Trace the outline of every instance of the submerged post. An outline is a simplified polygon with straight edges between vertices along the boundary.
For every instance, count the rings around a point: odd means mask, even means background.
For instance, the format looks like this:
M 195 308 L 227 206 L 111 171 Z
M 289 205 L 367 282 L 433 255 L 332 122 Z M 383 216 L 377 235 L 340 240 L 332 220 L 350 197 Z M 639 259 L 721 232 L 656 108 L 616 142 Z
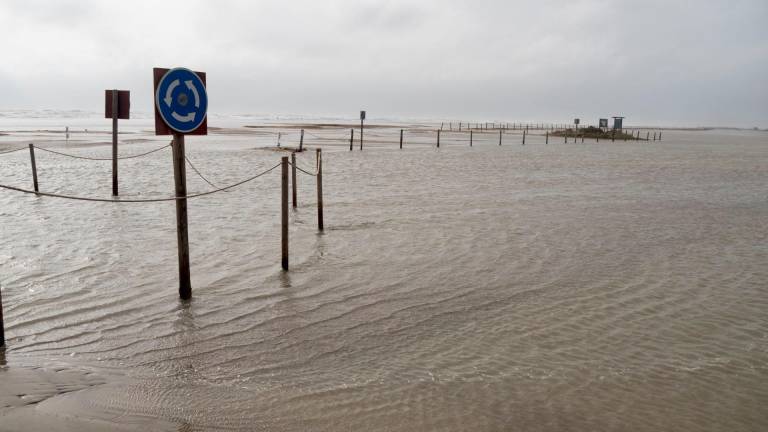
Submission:
M 354 129 L 351 129 L 350 140 L 350 146 L 349 150 L 352 151 L 353 149 L 354 131 Z
M 473 145 L 473 130 L 470 130 L 470 147 L 474 146 Z
M 4 324 L 3 315 L 2 294 L 1 290 L 0 292 L 0 347 L 6 346 L 5 345 Z
M 118 122 L 118 90 L 114 89 L 112 91 L 112 192 L 113 196 L 118 196 Z
M 525 141 L 527 133 L 527 131 L 525 131 L 523 132 L 522 141 L 522 145 L 525 145 Z
M 503 131 L 499 130 L 499 146 L 503 145 L 502 144 L 502 132 Z
M 319 231 L 324 231 L 323 213 L 322 178 L 322 156 L 321 149 L 318 148 L 316 151 L 316 168 L 317 172 L 316 176 L 317 190 L 317 205 L 318 227 Z
M 36 167 L 36 163 L 34 149 L 34 144 L 30 143 L 29 146 L 31 164 L 33 180 L 33 184 L 34 190 L 35 192 L 39 192 L 38 179 Z
M 177 241 L 178 245 L 179 279 L 179 294 L 181 299 L 186 300 L 191 298 L 191 290 L 188 235 L 188 221 L 185 161 L 185 139 L 183 134 L 178 133 L 174 133 L 172 146 L 173 154 L 173 163 L 176 198 Z
M 653 141 L 656 141 L 656 132 L 654 132 L 653 139 Z
M 564 143 L 568 144 L 568 139 L 567 130 L 565 130 L 564 135 Z
M 297 175 L 296 160 L 296 156 L 295 152 L 291 152 L 291 164 L 292 176 L 291 180 L 292 190 L 292 204 L 293 208 L 297 208 Z
M 403 129 L 401 129 L 400 132 L 400 147 L 398 148 L 402 149 L 403 147 Z
M 545 144 L 548 144 L 548 141 L 549 131 L 546 131 L 545 134 Z
M 440 146 L 440 130 L 437 130 L 437 138 L 436 145 L 438 149 Z
M 281 164 L 282 173 L 281 174 L 281 234 L 282 250 L 282 256 L 281 263 L 283 270 L 288 270 L 289 259 L 288 242 L 288 157 L 282 157 Z
M 661 130 L 659 133 L 658 140 L 661 141 L 661 137 L 662 133 Z
M 304 129 L 301 129 L 300 134 L 300 139 L 299 152 L 302 152 L 303 150 L 304 131 Z
M 650 133 L 651 132 L 647 132 L 646 139 L 646 141 L 649 141 Z

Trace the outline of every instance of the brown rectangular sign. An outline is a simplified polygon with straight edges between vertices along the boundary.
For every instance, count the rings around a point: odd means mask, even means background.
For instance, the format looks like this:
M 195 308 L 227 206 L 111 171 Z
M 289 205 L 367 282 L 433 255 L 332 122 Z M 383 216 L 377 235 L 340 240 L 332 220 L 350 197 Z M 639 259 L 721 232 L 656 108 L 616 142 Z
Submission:
M 118 112 L 117 119 L 130 119 L 130 91 L 126 90 L 118 90 Z M 112 109 L 113 103 L 112 98 L 113 90 L 105 90 L 105 118 L 111 119 L 113 116 Z
M 157 108 L 155 95 L 160 81 L 163 77 L 170 69 L 164 68 L 153 68 L 153 74 L 154 90 L 152 96 L 154 109 L 155 125 L 155 135 L 172 135 L 176 132 L 168 126 L 163 120 Z M 185 133 L 185 135 L 207 135 L 207 115 L 206 117 L 198 128 L 191 132 Z M 200 72 L 194 71 L 200 78 L 203 84 L 207 86 L 205 72 Z

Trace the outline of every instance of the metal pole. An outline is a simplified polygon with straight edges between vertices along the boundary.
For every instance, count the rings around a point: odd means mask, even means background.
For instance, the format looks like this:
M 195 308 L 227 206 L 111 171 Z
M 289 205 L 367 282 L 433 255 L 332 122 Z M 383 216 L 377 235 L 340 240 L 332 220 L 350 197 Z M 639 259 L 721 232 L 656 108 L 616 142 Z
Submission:
M 364 121 L 365 120 L 361 119 L 361 123 L 360 142 L 360 150 L 363 150 L 363 145 L 364 127 Z
M 188 224 L 187 199 L 176 199 L 176 206 L 177 234 L 178 251 L 179 273 L 179 295 L 181 299 L 186 300 L 191 299 L 191 289 L 188 236 Z M 185 138 L 183 134 L 174 134 L 172 149 L 173 151 L 173 165 L 176 197 L 186 197 L 187 193 L 186 188 L 185 151 Z
M 112 172 L 112 190 L 113 196 L 118 196 L 118 142 L 118 90 L 114 89 L 112 91 Z

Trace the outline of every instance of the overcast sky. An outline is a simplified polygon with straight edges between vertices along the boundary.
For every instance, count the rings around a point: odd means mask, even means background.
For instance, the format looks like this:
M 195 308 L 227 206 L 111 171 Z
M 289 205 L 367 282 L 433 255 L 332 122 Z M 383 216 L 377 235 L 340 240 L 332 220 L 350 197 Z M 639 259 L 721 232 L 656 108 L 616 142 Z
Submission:
M 103 89 L 116 88 L 132 90 L 132 109 L 149 112 L 152 108 L 152 67 L 186 67 L 207 72 L 211 113 L 258 113 L 356 116 L 359 109 L 367 109 L 370 118 L 399 116 L 475 120 L 533 120 L 552 121 L 624 114 L 629 124 L 768 126 L 768 1 L 613 1 L 603 0 L 503 1 L 295 0 L 205 1 L 1 0 L 0 5 L 0 109 L 37 108 L 103 110 Z

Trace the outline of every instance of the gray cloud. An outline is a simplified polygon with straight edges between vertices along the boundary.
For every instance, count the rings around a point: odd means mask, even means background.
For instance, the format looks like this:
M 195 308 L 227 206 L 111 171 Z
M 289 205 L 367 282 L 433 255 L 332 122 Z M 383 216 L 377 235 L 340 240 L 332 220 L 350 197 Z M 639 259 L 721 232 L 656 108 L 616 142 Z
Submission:
M 185 66 L 208 72 L 212 111 L 354 115 L 362 107 L 375 116 L 411 116 L 480 119 L 563 120 L 576 116 L 587 118 L 622 113 L 633 123 L 658 124 L 768 126 L 768 84 L 764 76 L 768 66 L 768 32 L 764 23 L 768 8 L 764 1 L 559 1 L 523 2 L 501 1 L 291 1 L 135 1 L 129 2 L 6 0 L 0 4 L 0 38 L 3 42 L 4 61 L 0 63 L 0 108 L 54 108 L 101 109 L 103 89 L 115 87 L 132 89 L 135 109 L 151 111 L 151 67 L 156 66 Z

